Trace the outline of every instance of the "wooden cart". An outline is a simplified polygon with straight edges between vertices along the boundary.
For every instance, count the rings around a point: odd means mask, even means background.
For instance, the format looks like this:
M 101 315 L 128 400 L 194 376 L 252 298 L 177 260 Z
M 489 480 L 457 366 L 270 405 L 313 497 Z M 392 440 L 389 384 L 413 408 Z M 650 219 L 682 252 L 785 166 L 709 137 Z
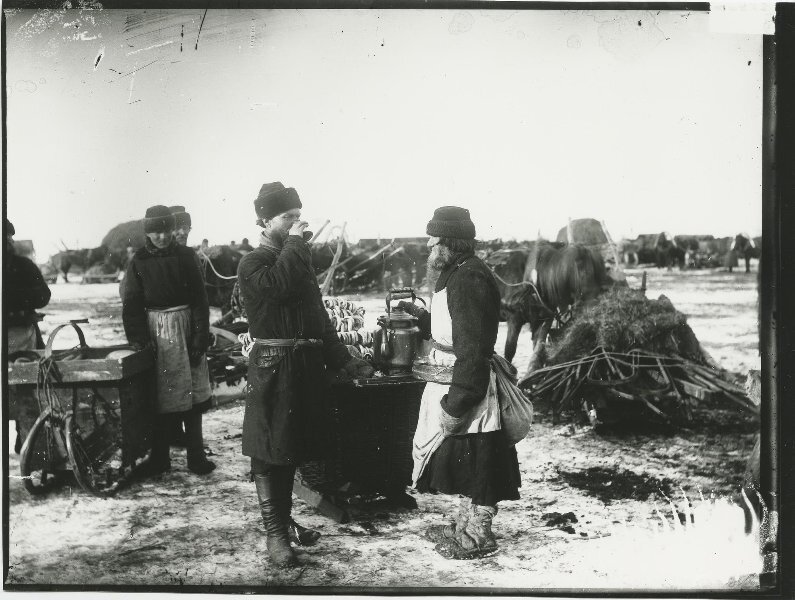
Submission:
M 32 494 L 44 494 L 63 479 L 65 472 L 71 471 L 80 486 L 92 494 L 103 496 L 114 493 L 151 449 L 152 411 L 151 402 L 155 395 L 154 357 L 151 351 L 134 351 L 128 346 L 88 348 L 83 333 L 75 322 L 57 327 L 50 335 L 45 349 L 25 352 L 25 356 L 8 363 L 9 415 L 18 420 L 21 435 L 26 437 L 20 453 L 20 469 L 26 489 Z M 76 330 L 80 344 L 73 349 L 52 351 L 53 340 L 62 329 L 69 326 Z

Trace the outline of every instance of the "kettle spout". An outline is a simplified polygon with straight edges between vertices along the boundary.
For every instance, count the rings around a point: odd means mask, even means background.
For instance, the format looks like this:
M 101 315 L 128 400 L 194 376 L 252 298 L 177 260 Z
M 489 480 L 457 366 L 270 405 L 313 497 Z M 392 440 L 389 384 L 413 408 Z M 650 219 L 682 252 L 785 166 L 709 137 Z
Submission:
M 385 323 L 382 326 L 383 332 L 381 338 L 381 356 L 384 358 L 389 358 L 390 354 L 390 346 L 388 342 L 389 331 Z

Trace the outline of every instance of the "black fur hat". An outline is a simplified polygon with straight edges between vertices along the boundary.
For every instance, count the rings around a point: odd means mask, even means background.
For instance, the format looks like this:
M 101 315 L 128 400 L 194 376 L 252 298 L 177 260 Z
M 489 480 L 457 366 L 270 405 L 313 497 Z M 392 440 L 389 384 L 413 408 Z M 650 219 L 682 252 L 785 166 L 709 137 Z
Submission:
M 169 208 L 163 205 L 155 205 L 147 209 L 143 220 L 143 224 L 145 233 L 150 233 L 161 232 L 175 228 L 175 218 Z
M 175 219 L 175 229 L 178 229 L 182 227 L 191 228 L 191 218 L 190 213 L 186 212 L 185 207 L 177 205 L 169 207 L 170 211 L 174 215 Z
M 296 208 L 302 208 L 302 203 L 295 189 L 293 188 L 285 188 L 281 182 L 263 184 L 257 197 L 254 202 L 255 210 L 258 217 L 265 220 L 270 219 L 280 214 Z

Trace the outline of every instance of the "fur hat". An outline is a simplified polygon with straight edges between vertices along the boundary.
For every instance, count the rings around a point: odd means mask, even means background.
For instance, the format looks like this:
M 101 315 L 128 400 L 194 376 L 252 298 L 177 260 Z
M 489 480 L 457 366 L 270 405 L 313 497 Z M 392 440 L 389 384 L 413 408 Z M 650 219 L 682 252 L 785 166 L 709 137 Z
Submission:
M 261 188 L 258 196 L 254 202 L 254 205 L 257 216 L 261 219 L 270 219 L 280 214 L 296 208 L 302 208 L 302 203 L 295 189 L 293 188 L 285 188 L 281 182 L 263 184 Z
M 191 218 L 190 213 L 186 212 L 185 207 L 177 205 L 169 207 L 170 211 L 174 215 L 175 219 L 175 229 L 178 229 L 182 227 L 191 228 Z
M 15 234 L 15 229 L 12 223 L 6 218 L 5 220 L 6 228 L 6 235 L 9 235 L 14 236 Z
M 169 208 L 163 205 L 155 205 L 147 209 L 143 221 L 143 225 L 145 233 L 149 233 L 162 232 L 171 229 L 173 230 L 175 226 L 175 219 Z
M 429 236 L 473 240 L 476 234 L 475 225 L 471 220 L 469 211 L 467 209 L 454 206 L 445 206 L 436 209 L 432 218 L 427 225 L 426 232 Z

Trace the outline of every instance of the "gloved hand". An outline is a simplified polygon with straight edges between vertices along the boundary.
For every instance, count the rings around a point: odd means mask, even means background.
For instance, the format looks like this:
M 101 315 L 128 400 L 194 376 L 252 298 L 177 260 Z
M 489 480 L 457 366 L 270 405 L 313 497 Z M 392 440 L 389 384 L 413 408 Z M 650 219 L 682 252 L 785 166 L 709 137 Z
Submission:
M 466 415 L 459 417 L 455 417 L 447 413 L 442 406 L 439 416 L 440 423 L 440 427 L 445 437 L 466 433 L 466 431 L 462 431 Z M 446 394 L 442 399 L 443 403 L 447 396 Z
M 422 313 L 426 312 L 424 308 L 412 302 L 400 301 L 397 305 L 398 309 L 402 310 L 411 315 L 418 318 Z
M 132 341 L 130 344 L 134 350 L 139 351 L 150 349 L 154 350 L 153 344 L 148 340 L 139 340 L 137 341 Z
M 344 365 L 344 371 L 352 378 L 367 378 L 372 376 L 374 372 L 373 366 L 366 360 L 359 358 L 352 358 Z

